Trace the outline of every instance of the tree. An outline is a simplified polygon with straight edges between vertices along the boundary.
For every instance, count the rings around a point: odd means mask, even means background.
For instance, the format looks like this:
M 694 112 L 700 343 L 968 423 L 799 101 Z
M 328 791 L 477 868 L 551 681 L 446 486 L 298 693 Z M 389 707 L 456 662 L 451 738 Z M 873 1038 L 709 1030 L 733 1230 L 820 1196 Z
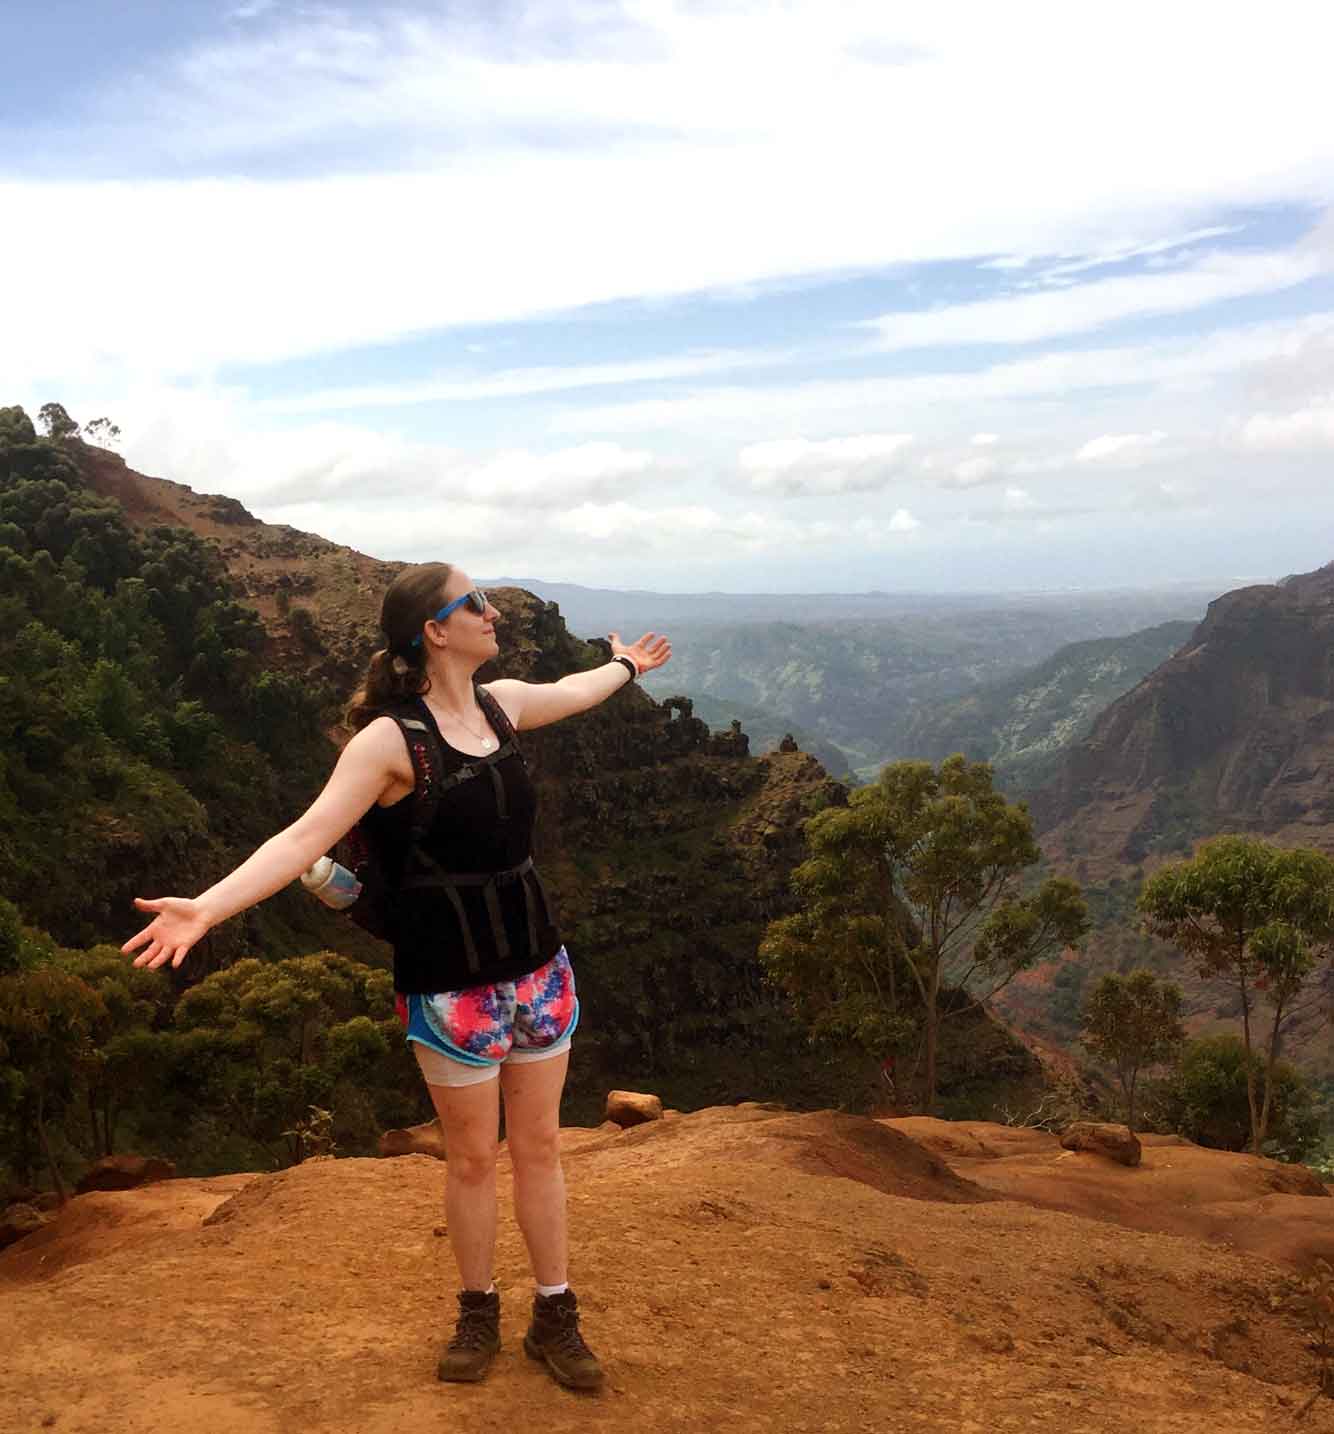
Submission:
M 1173 942 L 1194 959 L 1202 976 L 1224 982 L 1238 994 L 1246 1055 L 1256 1052 L 1251 1021 L 1259 998 L 1270 1005 L 1271 1019 L 1260 1063 L 1247 1060 L 1246 1077 L 1253 1153 L 1260 1154 L 1273 1112 L 1276 1068 L 1283 1034 L 1294 1018 L 1315 1008 L 1322 998 L 1319 974 L 1328 970 L 1334 947 L 1334 860 L 1310 849 L 1283 850 L 1253 837 L 1223 836 L 1203 844 L 1194 858 L 1166 867 L 1145 883 L 1138 902 L 1147 931 Z
M 61 404 L 49 401 L 39 409 L 38 416 L 47 436 L 52 440 L 59 441 L 78 434 L 79 426 L 70 416 Z
M 869 1049 L 885 1051 L 905 1022 L 921 1022 L 926 1110 L 935 1109 L 942 987 L 950 986 L 970 998 L 956 1009 L 985 1004 L 1026 967 L 1078 941 L 1088 928 L 1087 910 L 1075 882 L 1053 877 L 1028 892 L 1022 889 L 1023 874 L 1040 859 L 1026 806 L 1008 803 L 993 787 L 991 767 L 955 755 L 940 764 L 901 762 L 886 766 L 875 783 L 852 792 L 847 806 L 818 813 L 804 827 L 811 856 L 793 876 L 806 909 L 771 925 L 759 952 L 771 975 L 829 1030 L 841 1028 Z
M 361 1131 L 369 1122 L 368 1097 L 401 1073 L 403 1043 L 394 1008 L 390 974 L 327 952 L 270 963 L 248 958 L 214 974 L 184 993 L 177 1005 L 175 1046 L 168 1056 L 175 1068 L 199 1073 L 190 1104 L 224 1115 L 232 1129 L 273 1150 L 278 1144 L 287 1158 L 298 1164 L 306 1154 L 303 1125 L 313 1107 L 336 1113 L 341 1131 L 348 1130 L 340 1106 L 349 1105 L 348 1119 Z
M 1241 1039 L 1231 1031 L 1186 1041 L 1177 1063 L 1165 1080 L 1151 1084 L 1145 1100 L 1156 1125 L 1169 1127 L 1199 1144 L 1218 1149 L 1241 1151 L 1252 1142 L 1248 1087 L 1264 1066 L 1259 1056 L 1247 1052 Z M 1272 1114 L 1265 1151 L 1279 1158 L 1300 1162 L 1321 1145 L 1322 1121 L 1310 1084 L 1288 1063 L 1280 1059 L 1267 1075 L 1273 1092 Z
M 1082 1012 L 1083 1041 L 1095 1057 L 1114 1066 L 1126 1102 L 1128 1127 L 1135 1129 L 1137 1080 L 1142 1069 L 1167 1061 L 1183 1042 L 1186 1033 L 1181 1020 L 1183 997 L 1181 989 L 1171 982 L 1157 978 L 1152 971 L 1140 967 L 1125 976 L 1111 973 L 1104 976 L 1091 994 Z
M 83 437 L 88 441 L 103 447 L 114 447 L 121 436 L 121 428 L 105 416 L 94 419 L 83 426 Z
M 3 1086 L 19 1110 L 19 1124 L 33 1128 L 49 1168 L 55 1192 L 62 1203 L 68 1198 L 64 1181 L 50 1138 L 49 1123 L 63 1112 L 74 1094 L 76 1069 L 86 1057 L 92 1026 L 106 1014 L 101 997 L 76 976 L 49 964 L 0 978 L 0 1068 L 9 1067 Z

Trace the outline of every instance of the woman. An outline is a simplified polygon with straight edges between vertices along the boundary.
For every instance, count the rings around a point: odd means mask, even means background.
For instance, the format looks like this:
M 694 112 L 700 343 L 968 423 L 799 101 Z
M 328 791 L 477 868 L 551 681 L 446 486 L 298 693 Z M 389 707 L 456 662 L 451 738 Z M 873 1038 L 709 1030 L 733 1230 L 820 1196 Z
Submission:
M 671 656 L 669 641 L 650 633 L 628 648 L 611 633 L 612 661 L 546 685 L 503 679 L 479 689 L 473 675 L 499 651 L 494 629 L 499 614 L 459 568 L 438 562 L 405 569 L 384 596 L 380 623 L 388 644 L 376 653 L 347 717 L 356 730 L 313 806 L 222 880 L 196 898 L 135 899 L 155 919 L 121 948 L 143 967 L 177 966 L 208 929 L 287 886 L 358 823 L 387 875 L 398 1006 L 444 1133 L 447 1155 L 447 1226 L 461 1281 L 457 1327 L 438 1367 L 442 1380 L 478 1380 L 499 1348 L 499 1299 L 493 1283 L 499 1094 L 503 1094 L 516 1209 L 537 1286 L 525 1348 L 567 1386 L 596 1389 L 603 1372 L 580 1335 L 576 1294 L 568 1287 L 565 1188 L 559 1156 L 559 1106 L 578 1009 L 570 967 L 530 864 L 535 791 L 504 727 L 527 731 L 589 709 Z M 433 726 L 447 771 L 438 775 L 430 829 L 419 836 L 413 829 L 415 769 L 403 729 L 387 709 Z M 436 873 L 428 879 L 407 879 L 408 859 Z

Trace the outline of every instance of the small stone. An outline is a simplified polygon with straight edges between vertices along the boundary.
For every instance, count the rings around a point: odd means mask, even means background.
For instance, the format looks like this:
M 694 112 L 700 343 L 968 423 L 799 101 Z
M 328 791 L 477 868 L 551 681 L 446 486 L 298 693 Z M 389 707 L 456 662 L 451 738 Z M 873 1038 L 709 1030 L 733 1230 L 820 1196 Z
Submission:
M 661 1119 L 663 1115 L 663 1105 L 660 1097 L 652 1094 L 624 1091 L 612 1091 L 608 1093 L 604 1118 L 624 1128 Z
M 828 1290 L 832 1289 L 832 1283 L 827 1279 L 821 1279 L 817 1281 L 817 1287 L 822 1290 Z
M 445 1237 L 448 1233 L 448 1229 L 446 1224 L 437 1224 L 433 1230 L 433 1235 L 437 1237 Z

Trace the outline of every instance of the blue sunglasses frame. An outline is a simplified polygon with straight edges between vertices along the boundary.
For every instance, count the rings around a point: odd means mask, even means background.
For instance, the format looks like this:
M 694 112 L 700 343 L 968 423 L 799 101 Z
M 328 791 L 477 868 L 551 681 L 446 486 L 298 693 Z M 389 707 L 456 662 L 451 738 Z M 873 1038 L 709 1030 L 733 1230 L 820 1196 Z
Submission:
M 488 605 L 488 599 L 483 591 L 475 588 L 451 601 L 434 614 L 432 621 L 442 622 L 457 608 L 466 604 L 479 615 L 484 615 Z M 412 647 L 420 646 L 422 642 L 422 634 L 420 633 L 412 639 Z

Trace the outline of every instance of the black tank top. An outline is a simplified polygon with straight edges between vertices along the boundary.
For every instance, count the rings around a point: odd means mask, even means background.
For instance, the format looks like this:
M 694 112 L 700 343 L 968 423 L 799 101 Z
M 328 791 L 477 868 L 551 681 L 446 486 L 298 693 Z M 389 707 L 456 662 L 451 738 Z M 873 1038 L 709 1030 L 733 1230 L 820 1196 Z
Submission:
M 409 849 L 414 798 L 411 793 L 389 807 L 372 806 L 360 823 L 392 890 L 388 908 L 389 935 L 394 951 L 394 987 L 402 993 L 433 993 L 519 979 L 552 959 L 561 945 L 554 918 L 535 873 L 516 871 L 530 861 L 537 797 L 531 778 L 517 750 L 496 760 L 460 752 L 445 741 L 426 702 L 413 707 L 438 738 L 445 776 L 469 766 L 478 774 L 441 791 L 433 822 L 419 846 L 444 873 L 475 877 L 474 882 L 454 885 L 452 895 L 436 886 L 400 889 Z M 488 770 L 493 765 L 503 791 L 505 815 Z M 496 916 L 503 930 L 503 944 L 497 941 Z

